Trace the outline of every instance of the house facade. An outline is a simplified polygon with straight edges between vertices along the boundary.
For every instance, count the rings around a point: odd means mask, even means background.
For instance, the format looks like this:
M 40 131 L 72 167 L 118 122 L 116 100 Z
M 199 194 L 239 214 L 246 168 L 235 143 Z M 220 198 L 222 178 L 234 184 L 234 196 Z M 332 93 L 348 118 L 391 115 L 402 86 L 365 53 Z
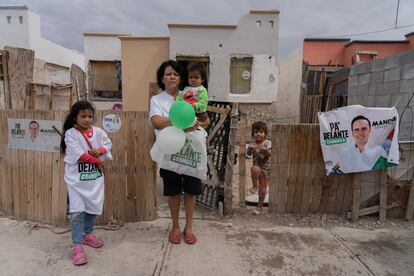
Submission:
M 6 46 L 16 47 L 30 49 L 35 51 L 35 58 L 53 64 L 69 68 L 74 64 L 84 70 L 84 55 L 77 51 L 66 48 L 42 37 L 41 30 L 41 19 L 39 15 L 29 10 L 27 6 L 0 6 L 0 48 L 2 49 Z

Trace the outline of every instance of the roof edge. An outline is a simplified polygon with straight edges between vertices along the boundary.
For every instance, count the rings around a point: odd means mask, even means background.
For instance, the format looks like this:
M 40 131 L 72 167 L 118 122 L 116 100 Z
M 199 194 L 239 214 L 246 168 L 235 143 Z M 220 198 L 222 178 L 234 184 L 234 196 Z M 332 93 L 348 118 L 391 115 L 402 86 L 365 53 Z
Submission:
M 237 25 L 227 24 L 195 24 L 175 23 L 168 23 L 168 28 L 184 28 L 203 29 L 236 29 L 237 27 Z
M 118 37 L 120 40 L 125 41 L 142 40 L 169 40 L 169 37 L 153 36 L 122 36 Z
M 275 9 L 271 9 L 267 10 L 250 10 L 249 13 L 252 14 L 279 14 L 280 12 L 279 10 Z
M 309 41 L 324 41 L 341 42 L 348 42 L 352 40 L 349 38 L 304 38 L 304 42 Z
M 121 33 L 113 33 L 97 32 L 87 32 L 83 33 L 83 36 L 90 36 L 107 37 L 112 37 L 127 36 L 131 36 L 131 34 Z

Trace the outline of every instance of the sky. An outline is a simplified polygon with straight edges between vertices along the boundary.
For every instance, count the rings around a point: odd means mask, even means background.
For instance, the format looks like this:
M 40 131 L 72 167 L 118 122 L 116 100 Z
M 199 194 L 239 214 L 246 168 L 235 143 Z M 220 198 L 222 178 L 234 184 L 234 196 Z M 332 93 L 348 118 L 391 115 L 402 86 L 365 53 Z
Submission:
M 69 0 L 30 0 L 22 1 L 0 0 L 0 5 L 27 5 L 30 9 L 41 16 L 42 36 L 63 46 L 83 52 L 83 32 L 111 32 L 128 33 L 139 36 L 169 36 L 167 23 L 193 23 L 236 24 L 240 18 L 251 10 L 258 9 L 276 9 L 280 10 L 279 25 L 279 58 L 283 60 L 295 53 L 301 48 L 304 38 L 319 37 L 339 37 L 343 36 L 357 40 L 405 40 L 404 34 L 414 32 L 414 0 L 400 0 L 397 26 L 411 26 L 365 35 L 350 35 L 395 28 L 395 23 L 398 0 L 203 0 Z

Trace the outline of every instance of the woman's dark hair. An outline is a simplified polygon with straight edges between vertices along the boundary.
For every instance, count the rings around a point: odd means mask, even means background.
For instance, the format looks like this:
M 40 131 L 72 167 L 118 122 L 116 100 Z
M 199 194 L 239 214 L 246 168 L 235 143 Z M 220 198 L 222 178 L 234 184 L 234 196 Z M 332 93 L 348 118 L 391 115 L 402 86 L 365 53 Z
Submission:
M 198 71 L 200 74 L 203 81 L 202 85 L 207 89 L 208 89 L 208 84 L 207 73 L 206 68 L 204 64 L 200 62 L 192 62 L 188 64 L 187 69 L 187 73 Z
M 92 103 L 91 103 L 87 101 L 78 101 L 72 105 L 71 109 L 68 115 L 67 115 L 63 125 L 61 141 L 60 150 L 62 154 L 65 154 L 66 150 L 66 145 L 64 139 L 64 138 L 66 131 L 75 126 L 76 123 L 76 119 L 78 115 L 81 110 L 92 110 L 94 114 L 95 113 L 95 109 Z
M 165 71 L 165 69 L 169 66 L 170 66 L 180 75 L 181 81 L 179 85 L 179 89 L 183 89 L 184 83 L 183 81 L 186 77 L 186 73 L 185 69 L 182 65 L 177 62 L 173 60 L 167 60 L 162 63 L 157 70 L 157 83 L 159 87 L 163 90 L 165 90 L 165 86 L 162 81 Z
M 254 134 L 254 130 L 255 131 L 263 130 L 265 133 L 266 136 L 268 133 L 268 129 L 266 123 L 265 123 L 261 121 L 257 121 L 252 124 L 252 132 L 251 134 L 253 138 Z

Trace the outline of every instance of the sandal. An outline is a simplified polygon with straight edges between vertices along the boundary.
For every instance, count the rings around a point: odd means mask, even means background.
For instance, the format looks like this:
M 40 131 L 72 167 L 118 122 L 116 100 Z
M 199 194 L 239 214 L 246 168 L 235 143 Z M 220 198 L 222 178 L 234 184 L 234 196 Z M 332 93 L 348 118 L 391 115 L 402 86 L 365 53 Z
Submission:
M 87 263 L 87 259 L 84 253 L 83 247 L 80 245 L 76 245 L 72 250 L 72 261 L 74 265 L 79 266 Z
M 184 240 L 187 244 L 192 245 L 196 243 L 197 239 L 197 237 L 193 234 L 187 234 L 185 228 L 183 232 L 184 238 Z
M 90 246 L 94 248 L 99 248 L 103 246 L 103 241 L 100 237 L 93 233 L 89 233 L 84 235 L 83 244 Z
M 172 230 L 169 235 L 169 242 L 173 244 L 180 244 L 181 242 L 181 238 L 180 234 L 175 234 Z

